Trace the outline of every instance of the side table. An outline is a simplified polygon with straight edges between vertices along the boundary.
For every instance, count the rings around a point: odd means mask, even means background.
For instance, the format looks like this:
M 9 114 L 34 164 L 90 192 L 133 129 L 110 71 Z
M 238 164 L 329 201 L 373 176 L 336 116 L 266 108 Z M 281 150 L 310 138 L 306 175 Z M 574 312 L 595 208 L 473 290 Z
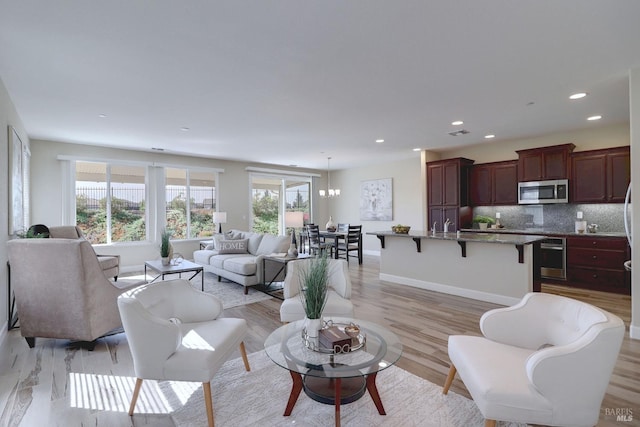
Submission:
M 145 281 L 147 276 L 147 267 L 159 274 L 147 283 L 151 283 L 161 277 L 163 281 L 166 274 L 179 274 L 180 278 L 182 273 L 191 272 L 195 273 L 187 280 L 193 279 L 197 274 L 201 273 L 201 290 L 204 291 L 204 273 L 203 268 L 201 265 L 185 260 L 183 260 L 178 264 L 163 265 L 161 260 L 154 260 L 150 261 L 145 261 L 144 266 Z
M 300 253 L 297 257 L 293 257 L 270 255 L 264 257 L 263 268 L 263 277 L 262 275 L 264 281 L 263 286 L 267 289 L 273 284 L 283 271 L 286 277 L 287 265 L 291 261 L 309 258 L 311 256 L 308 254 L 304 254 Z M 275 274 L 271 275 L 269 279 L 267 277 L 267 264 L 271 263 L 276 264 L 276 270 Z

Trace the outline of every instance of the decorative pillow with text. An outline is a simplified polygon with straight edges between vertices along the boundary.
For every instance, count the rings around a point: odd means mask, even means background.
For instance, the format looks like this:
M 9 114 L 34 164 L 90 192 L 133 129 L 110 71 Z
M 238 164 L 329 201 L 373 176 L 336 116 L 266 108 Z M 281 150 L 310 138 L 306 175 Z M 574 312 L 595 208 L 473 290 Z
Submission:
M 218 249 L 220 254 L 237 254 L 248 253 L 248 239 L 243 239 L 239 240 L 220 240 Z

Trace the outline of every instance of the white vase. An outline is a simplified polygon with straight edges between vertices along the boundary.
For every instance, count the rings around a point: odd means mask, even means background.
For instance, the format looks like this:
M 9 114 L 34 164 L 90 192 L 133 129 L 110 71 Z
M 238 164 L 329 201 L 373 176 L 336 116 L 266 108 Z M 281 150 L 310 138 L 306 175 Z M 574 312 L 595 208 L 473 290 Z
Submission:
M 332 217 L 331 215 L 328 222 L 327 222 L 325 227 L 327 231 L 335 231 L 336 227 L 336 226 L 332 219 Z
M 162 264 L 163 266 L 167 266 L 170 265 L 171 257 L 161 257 Z
M 482 230 L 486 230 L 488 226 L 488 223 L 478 223 L 480 229 Z
M 314 319 L 306 318 L 305 326 L 306 330 L 307 336 L 310 340 L 318 340 L 319 332 L 322 327 L 322 318 Z

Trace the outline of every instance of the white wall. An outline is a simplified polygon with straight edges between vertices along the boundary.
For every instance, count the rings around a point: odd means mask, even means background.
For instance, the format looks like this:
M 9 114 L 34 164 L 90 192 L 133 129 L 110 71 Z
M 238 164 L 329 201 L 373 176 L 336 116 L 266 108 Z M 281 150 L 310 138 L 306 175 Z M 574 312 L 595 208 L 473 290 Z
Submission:
M 425 194 L 422 173 L 422 162 L 419 152 L 413 158 L 396 162 L 351 169 L 341 170 L 331 173 L 332 185 L 337 186 L 341 191 L 341 197 L 329 200 L 327 219 L 330 213 L 335 223 L 363 224 L 363 248 L 366 253 L 380 253 L 380 243 L 376 236 L 366 235 L 366 232 L 385 230 L 389 230 L 392 225 L 400 223 L 405 225 L 409 225 L 416 230 L 422 230 L 426 221 L 424 215 L 426 208 L 424 201 Z M 360 190 L 361 182 L 392 177 L 393 195 L 393 219 L 389 221 L 360 221 Z
M 0 342 L 3 340 L 7 330 L 7 325 L 8 311 L 6 302 L 8 298 L 7 269 L 7 242 L 9 239 L 8 216 L 8 195 L 9 183 L 8 172 L 9 168 L 8 151 L 8 127 L 13 126 L 16 130 L 24 144 L 29 144 L 29 138 L 19 117 L 15 107 L 1 79 L 0 80 L 0 196 L 0 238 Z
M 638 230 L 640 230 L 640 209 L 636 208 L 633 212 L 632 221 L 632 229 L 636 231 L 634 235 L 632 250 L 632 266 L 636 267 L 635 274 L 632 274 L 632 318 L 630 330 L 630 334 L 632 338 L 640 339 L 640 275 L 638 275 L 638 268 L 640 265 L 640 236 Z M 631 155 L 631 164 L 640 165 L 640 67 L 630 70 L 630 113 Z M 632 200 L 640 200 L 640 169 L 636 168 L 631 168 L 631 180 L 635 183 L 632 189 Z

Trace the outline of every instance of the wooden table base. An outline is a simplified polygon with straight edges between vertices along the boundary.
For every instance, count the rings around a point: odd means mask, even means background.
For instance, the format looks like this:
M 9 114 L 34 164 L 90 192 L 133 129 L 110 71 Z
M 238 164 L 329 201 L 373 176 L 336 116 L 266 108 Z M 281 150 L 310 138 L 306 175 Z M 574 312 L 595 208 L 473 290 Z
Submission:
M 341 404 L 350 403 L 359 399 L 364 393 L 357 393 L 357 385 L 354 386 L 354 382 L 350 382 L 351 378 L 335 378 L 307 377 L 313 381 L 313 386 L 321 385 L 326 390 L 333 389 L 333 397 L 329 394 L 319 397 L 313 395 L 316 393 L 306 393 L 313 399 L 322 403 L 335 404 L 335 425 L 340 427 L 340 410 Z M 300 373 L 289 371 L 293 382 L 291 391 L 285 411 L 283 416 L 290 416 L 299 396 L 305 385 L 304 378 Z M 366 389 L 369 393 L 380 415 L 386 415 L 375 381 L 377 372 L 364 376 L 366 385 Z M 342 396 L 344 390 L 349 392 L 348 396 Z M 358 381 L 363 378 L 355 377 Z M 342 382 L 347 382 L 344 386 Z

